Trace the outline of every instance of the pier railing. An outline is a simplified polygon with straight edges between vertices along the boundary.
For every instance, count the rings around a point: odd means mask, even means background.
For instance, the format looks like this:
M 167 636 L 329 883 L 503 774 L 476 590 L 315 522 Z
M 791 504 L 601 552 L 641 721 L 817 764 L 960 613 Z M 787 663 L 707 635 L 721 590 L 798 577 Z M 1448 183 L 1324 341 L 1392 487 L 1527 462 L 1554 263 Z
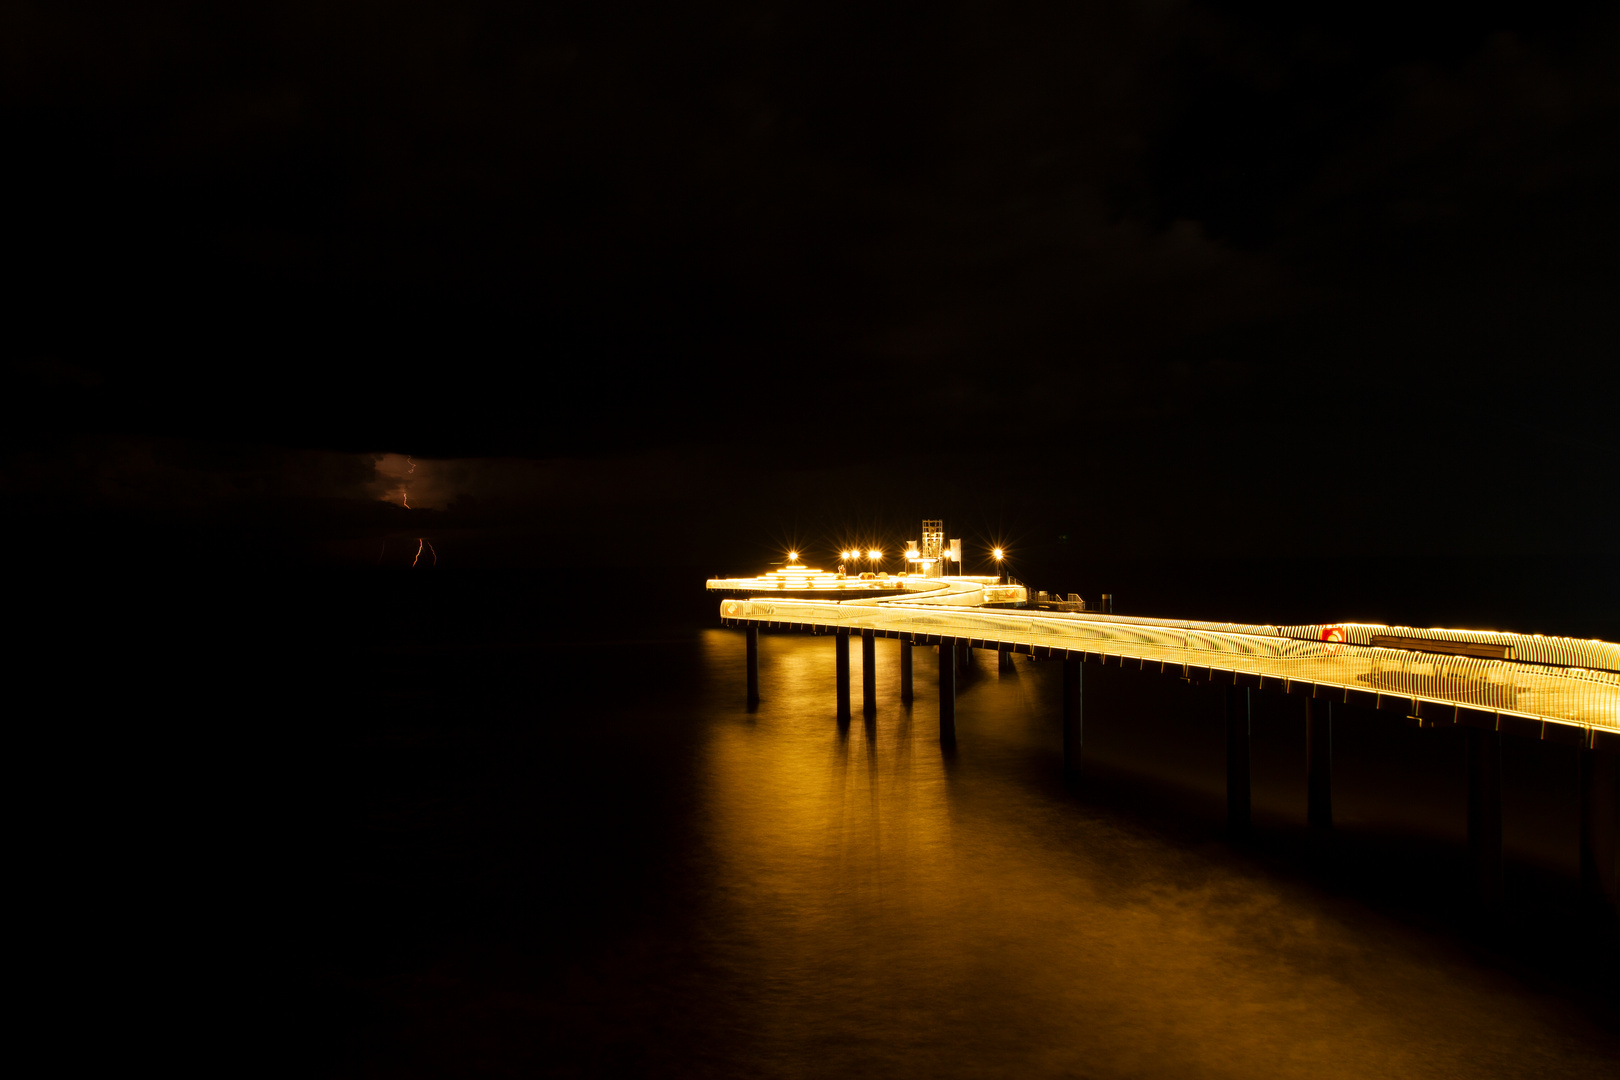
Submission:
M 1432 653 L 1349 643 L 1303 640 L 1285 634 L 1294 628 L 1253 627 L 1251 632 L 1211 629 L 1208 624 L 1061 615 L 890 602 L 874 605 L 759 598 L 723 601 L 719 613 L 727 624 L 751 623 L 812 631 L 865 630 L 932 645 L 946 639 L 985 648 L 1005 647 L 1036 656 L 1063 655 L 1199 680 L 1230 681 L 1399 711 L 1421 722 L 1458 723 L 1594 744 L 1594 738 L 1620 738 L 1620 673 L 1594 668 Z M 1582 656 L 1588 649 L 1565 650 L 1561 655 Z

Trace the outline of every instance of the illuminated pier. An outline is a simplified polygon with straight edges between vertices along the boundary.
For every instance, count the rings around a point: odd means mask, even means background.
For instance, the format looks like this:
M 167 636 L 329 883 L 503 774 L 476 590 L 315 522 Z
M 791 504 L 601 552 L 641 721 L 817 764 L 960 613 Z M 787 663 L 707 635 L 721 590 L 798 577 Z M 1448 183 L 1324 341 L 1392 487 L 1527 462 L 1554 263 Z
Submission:
M 955 742 L 957 661 L 965 649 L 993 649 L 1008 663 L 1015 654 L 1063 663 L 1063 769 L 1071 780 L 1082 776 L 1083 716 L 1082 665 L 1100 665 L 1222 688 L 1225 705 L 1228 826 L 1235 836 L 1248 831 L 1250 814 L 1250 700 L 1256 691 L 1300 698 L 1307 743 L 1307 822 L 1318 831 L 1332 828 L 1331 736 L 1334 705 L 1389 711 L 1420 727 L 1461 726 L 1467 736 L 1469 846 L 1480 895 L 1492 904 L 1501 892 L 1501 762 L 1504 735 L 1565 744 L 1578 753 L 1582 890 L 1612 906 L 1620 889 L 1616 876 L 1617 761 L 1620 757 L 1620 645 L 1601 641 L 1502 633 L 1345 624 L 1279 626 L 1136 617 L 1052 608 L 1084 606 L 1074 601 L 1035 606 L 1025 587 L 998 577 L 908 575 L 867 596 L 847 588 L 837 599 L 758 585 L 762 579 L 715 579 L 707 587 L 721 597 L 721 623 L 749 631 L 749 702 L 757 701 L 757 633 L 761 628 L 834 635 L 836 648 L 836 714 L 841 723 L 850 719 L 848 641 L 853 633 L 863 641 L 863 711 L 875 715 L 874 639 L 895 639 L 901 651 L 901 700 L 911 700 L 911 648 L 931 646 L 939 650 L 939 738 Z

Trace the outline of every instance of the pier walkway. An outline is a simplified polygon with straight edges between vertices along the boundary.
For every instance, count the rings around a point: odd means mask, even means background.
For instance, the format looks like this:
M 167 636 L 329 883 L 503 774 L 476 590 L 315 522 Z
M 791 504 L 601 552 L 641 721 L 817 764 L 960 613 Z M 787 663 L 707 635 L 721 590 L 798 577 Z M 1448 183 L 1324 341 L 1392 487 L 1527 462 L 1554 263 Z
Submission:
M 992 578 L 950 578 L 928 583 L 934 588 L 914 594 L 844 601 L 758 597 L 722 601 L 719 614 L 726 625 L 893 637 L 914 645 L 954 645 L 1132 668 L 1197 681 L 1248 686 L 1398 712 L 1423 725 L 1455 724 L 1620 751 L 1620 645 L 1599 641 L 1493 632 L 1413 629 L 1359 624 L 1290 626 L 1252 625 L 982 606 L 999 591 Z

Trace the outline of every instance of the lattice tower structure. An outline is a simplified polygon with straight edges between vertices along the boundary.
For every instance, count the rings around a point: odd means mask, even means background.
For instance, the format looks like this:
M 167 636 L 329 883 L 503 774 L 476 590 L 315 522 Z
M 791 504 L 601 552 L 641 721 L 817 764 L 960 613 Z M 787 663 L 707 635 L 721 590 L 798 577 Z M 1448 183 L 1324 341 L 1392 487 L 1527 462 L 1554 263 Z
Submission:
M 921 538 L 921 557 L 925 560 L 941 561 L 945 548 L 945 533 L 942 520 L 926 520 L 922 520 Z

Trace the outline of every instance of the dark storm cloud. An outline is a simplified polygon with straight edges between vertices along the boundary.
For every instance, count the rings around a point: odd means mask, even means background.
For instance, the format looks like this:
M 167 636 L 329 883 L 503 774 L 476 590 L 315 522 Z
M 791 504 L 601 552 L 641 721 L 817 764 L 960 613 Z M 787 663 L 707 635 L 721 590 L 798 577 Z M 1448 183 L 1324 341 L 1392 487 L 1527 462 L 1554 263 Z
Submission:
M 744 489 L 762 482 L 759 470 L 708 455 L 661 453 L 602 458 L 496 459 L 421 459 L 394 453 L 356 453 L 165 437 L 82 436 L 0 455 L 0 485 L 10 541 L 33 558 L 65 539 L 76 551 L 86 546 L 114 562 L 182 556 L 200 566 L 242 566 L 272 558 L 371 565 L 386 557 L 408 563 L 417 540 L 429 538 L 446 565 L 467 566 L 584 558 L 611 561 L 632 558 L 657 565 L 703 560 L 716 554 L 715 536 L 730 527 L 711 510 L 714 483 Z
M 760 14 L 720 9 L 678 20 L 607 6 L 584 18 L 537 20 L 516 7 L 420 5 L 405 11 L 292 3 L 205 19 L 184 8 L 100 20 L 36 13 L 23 36 L 52 61 L 23 67 L 13 83 L 42 148 L 87 198 L 62 228 L 101 256 L 93 269 L 53 251 L 58 286 L 100 274 L 98 294 L 113 297 L 130 278 L 156 276 L 115 312 L 174 348 L 152 375 L 187 380 L 215 349 L 263 370 L 261 393 L 331 439 L 351 439 L 277 382 L 322 374 L 344 404 L 360 407 L 369 393 L 403 423 L 369 417 L 367 431 L 407 429 L 430 419 L 411 401 L 423 383 L 469 407 L 468 371 L 497 375 L 530 393 L 594 388 L 575 365 L 609 361 L 637 377 L 614 389 L 631 419 L 644 419 L 670 396 L 687 404 L 692 371 L 774 380 L 773 355 L 801 367 L 898 358 L 972 365 L 1011 353 L 1024 360 L 1145 347 L 1144 323 L 1157 341 L 1252 313 L 1265 269 L 1228 257 L 1191 222 L 1122 222 L 1104 192 L 1130 175 L 1165 103 L 1155 84 L 1176 43 L 1176 7 L 1011 18 L 967 11 L 780 6 Z M 58 328 L 92 351 L 104 327 Z M 522 444 L 509 415 L 494 438 Z
M 6 488 L 12 498 L 46 500 L 70 493 L 82 502 L 169 508 L 196 508 L 228 503 L 273 502 L 290 499 L 379 499 L 388 485 L 375 468 L 379 455 L 354 455 L 262 445 L 205 443 L 172 438 L 104 436 L 78 438 L 47 453 L 18 452 L 4 458 Z
M 865 471 L 924 452 L 961 476 L 1002 454 L 1021 469 L 988 476 L 987 490 L 1075 518 L 1103 505 L 1118 545 L 1160 542 L 1188 512 L 1252 533 L 1200 480 L 1215 462 L 1262 462 L 1295 519 L 1364 521 L 1423 509 L 1410 485 L 1318 486 L 1313 454 L 1330 452 L 1392 474 L 1415 455 L 1513 430 L 1515 451 L 1448 481 L 1467 529 L 1492 525 L 1499 485 L 1550 484 L 1557 500 L 1588 484 L 1610 442 L 1596 396 L 1569 393 L 1568 379 L 1616 346 L 1608 308 L 1615 272 L 1616 22 L 1598 9 L 1476 8 L 1458 19 L 1365 7 L 1351 14 L 1201 4 L 970 6 L 712 5 L 701 8 L 347 3 L 8 6 L 4 116 L 23 165 L 14 250 L 28 268 L 9 342 L 30 369 L 14 369 L 9 445 L 26 447 L 65 432 L 419 454 L 421 459 L 597 457 L 627 477 L 662 453 L 719 496 L 718 473 L 691 463 L 735 457 L 771 490 L 821 467 Z M 543 469 L 489 465 L 482 484 L 562 497 Z M 1168 476 L 1192 493 L 1173 511 L 1147 497 Z M 877 488 L 850 487 L 858 514 L 879 514 Z M 598 476 L 628 504 L 653 494 Z M 908 408 L 899 425 L 872 417 L 873 404 Z M 943 479 L 918 498 L 954 503 Z M 1492 541 L 1530 542 L 1518 522 Z

